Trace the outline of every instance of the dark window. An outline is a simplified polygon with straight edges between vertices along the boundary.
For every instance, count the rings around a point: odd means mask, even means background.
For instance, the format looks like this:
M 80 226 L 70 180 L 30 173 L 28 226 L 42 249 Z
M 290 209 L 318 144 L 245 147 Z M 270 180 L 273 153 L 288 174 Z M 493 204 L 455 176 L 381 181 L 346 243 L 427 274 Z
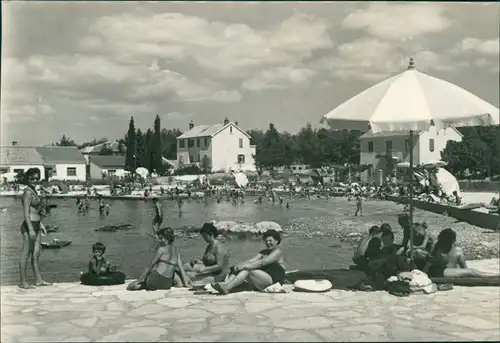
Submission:
M 388 154 L 392 153 L 392 142 L 391 140 L 387 140 L 386 143 L 386 153 Z
M 198 147 L 200 147 L 200 141 L 199 137 L 196 141 L 197 148 Z
M 368 152 L 372 153 L 374 150 L 374 145 L 373 141 L 369 141 L 368 144 Z
M 230 133 L 233 133 L 233 128 L 234 127 L 230 126 Z
M 207 146 L 209 145 L 209 139 L 210 138 L 206 137 L 204 139 L 204 145 Z
M 190 154 L 188 163 L 193 163 L 194 161 L 193 155 L 192 157 Z
M 429 148 L 430 152 L 434 152 L 435 148 L 435 140 L 433 139 L 429 139 Z
M 243 148 L 243 138 L 239 138 L 239 148 Z
M 188 148 L 190 148 L 194 147 L 194 141 L 193 139 L 189 139 L 188 142 Z
M 245 155 L 241 154 L 239 154 L 238 157 L 238 164 L 241 164 L 245 163 Z
M 76 168 L 74 167 L 68 167 L 67 170 L 67 176 L 75 176 L 77 175 L 76 170 Z
M 180 141 L 179 139 L 179 148 L 185 148 L 185 140 L 181 139 Z

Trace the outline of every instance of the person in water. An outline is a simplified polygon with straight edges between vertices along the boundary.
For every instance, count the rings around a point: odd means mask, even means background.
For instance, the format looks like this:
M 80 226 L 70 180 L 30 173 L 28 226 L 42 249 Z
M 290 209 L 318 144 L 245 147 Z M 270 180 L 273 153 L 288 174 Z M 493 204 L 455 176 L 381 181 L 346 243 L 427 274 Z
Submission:
M 104 215 L 106 207 L 105 203 L 104 202 L 103 196 L 101 195 L 99 195 L 99 201 L 98 199 L 99 206 L 98 204 L 99 208 L 100 215 Z
M 92 249 L 93 256 L 89 262 L 88 269 L 88 274 L 93 275 L 100 275 L 115 271 L 116 267 L 112 266 L 110 262 L 106 260 L 105 255 L 106 248 L 104 244 L 100 242 L 96 242 L 98 243 L 93 244 Z
M 24 175 L 24 179 L 26 186 L 22 196 L 22 203 L 24 218 L 20 229 L 22 237 L 22 249 L 20 261 L 20 282 L 19 287 L 26 289 L 35 288 L 28 284 L 26 275 L 27 267 L 27 263 L 30 258 L 34 273 L 36 286 L 46 286 L 51 284 L 43 280 L 41 275 L 39 263 L 41 236 L 47 234 L 42 222 L 43 217 L 46 213 L 44 204 L 38 193 L 35 189 L 36 184 L 40 179 L 40 172 L 38 168 L 29 168 Z
M 380 237 L 381 233 L 381 228 L 377 226 L 373 226 L 369 229 L 369 233 L 360 241 L 352 259 L 354 264 L 360 266 L 364 266 L 367 264 L 368 260 L 367 256 L 365 256 L 368 247 L 371 240 L 375 237 Z
M 358 212 L 362 217 L 362 197 L 360 193 L 359 192 L 356 196 L 356 209 L 355 216 L 358 216 Z
M 161 204 L 158 199 L 158 198 L 154 197 L 153 200 L 154 205 L 155 213 L 152 223 L 153 232 L 155 236 L 157 236 L 157 232 L 163 221 L 163 212 Z
M 432 252 L 429 256 L 423 271 L 431 277 L 449 277 L 453 278 L 468 277 L 499 277 L 500 273 L 486 273 L 472 268 L 468 268 L 463 250 L 458 246 L 456 244 L 456 233 L 451 227 L 443 230 L 439 233 L 437 241 Z
M 227 294 L 237 287 L 241 285 L 246 281 L 257 290 L 261 291 L 276 283 L 284 284 L 285 278 L 285 272 L 284 255 L 279 246 L 281 239 L 280 233 L 274 230 L 268 230 L 262 235 L 267 249 L 262 250 L 254 257 L 233 267 L 231 273 L 225 282 L 217 283 L 212 284 L 212 287 L 221 294 Z
M 217 239 L 218 234 L 217 229 L 212 223 L 205 223 L 201 229 L 200 234 L 207 244 L 208 244 L 201 259 L 192 258 L 189 263 L 185 264 L 184 268 L 189 278 L 194 282 L 207 284 L 207 283 L 224 281 L 230 270 L 229 259 L 229 254 L 223 243 Z
M 127 289 L 132 291 L 145 289 L 148 290 L 167 290 L 176 285 L 181 285 L 188 288 L 191 284 L 184 270 L 178 250 L 173 246 L 174 238 L 174 231 L 170 228 L 161 228 L 157 233 L 160 243 L 157 249 L 156 254 L 151 264 L 138 279 L 129 284 Z

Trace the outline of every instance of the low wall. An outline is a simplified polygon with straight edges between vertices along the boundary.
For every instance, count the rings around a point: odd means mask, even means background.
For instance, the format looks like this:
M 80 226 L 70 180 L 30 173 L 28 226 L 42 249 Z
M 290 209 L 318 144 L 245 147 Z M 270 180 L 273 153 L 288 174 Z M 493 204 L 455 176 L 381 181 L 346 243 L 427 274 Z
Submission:
M 500 181 L 496 181 L 474 180 L 461 180 L 459 181 L 458 181 L 460 188 L 461 191 L 473 191 L 494 192 L 499 192 L 500 188 Z
M 500 216 L 471 210 L 448 205 L 417 200 L 413 200 L 413 205 L 417 208 L 439 214 L 446 214 L 457 219 L 479 227 L 495 230 L 500 230 Z M 392 201 L 405 204 L 409 204 L 409 198 L 405 197 L 401 197 L 387 196 L 386 199 Z

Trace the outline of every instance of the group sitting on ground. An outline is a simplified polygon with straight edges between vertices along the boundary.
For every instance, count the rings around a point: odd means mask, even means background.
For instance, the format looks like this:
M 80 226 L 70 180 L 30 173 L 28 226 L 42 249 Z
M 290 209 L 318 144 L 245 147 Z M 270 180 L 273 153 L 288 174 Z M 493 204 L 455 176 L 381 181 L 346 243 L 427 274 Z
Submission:
M 281 234 L 274 230 L 267 230 L 262 236 L 267 248 L 260 251 L 255 257 L 231 267 L 229 254 L 223 243 L 217 239 L 218 235 L 216 227 L 211 223 L 205 223 L 199 232 L 208 245 L 201 259 L 191 258 L 188 263 L 183 263 L 177 249 L 174 245 L 174 231 L 170 228 L 163 228 L 157 231 L 157 235 L 159 242 L 155 256 L 150 265 L 139 278 L 128 285 L 127 290 L 167 290 L 174 286 L 183 287 L 203 286 L 211 284 L 212 288 L 221 294 L 228 294 L 234 289 L 244 285 L 261 291 L 276 283 L 285 284 L 285 268 L 283 252 L 279 247 L 281 240 Z
M 413 262 L 410 255 L 410 223 L 408 214 L 403 214 L 398 217 L 398 222 L 403 229 L 403 237 L 402 244 L 394 244 L 394 234 L 390 225 L 384 222 L 380 227 L 374 226 L 370 228 L 368 235 L 361 240 L 353 257 L 353 261 L 357 267 L 363 271 L 374 281 L 382 281 L 401 272 L 417 269 L 426 273 L 431 277 L 485 277 L 498 276 L 498 274 L 485 273 L 467 266 L 465 256 L 461 248 L 456 245 L 456 232 L 449 228 L 441 231 L 436 242 L 428 232 L 426 222 L 414 223 L 413 248 Z

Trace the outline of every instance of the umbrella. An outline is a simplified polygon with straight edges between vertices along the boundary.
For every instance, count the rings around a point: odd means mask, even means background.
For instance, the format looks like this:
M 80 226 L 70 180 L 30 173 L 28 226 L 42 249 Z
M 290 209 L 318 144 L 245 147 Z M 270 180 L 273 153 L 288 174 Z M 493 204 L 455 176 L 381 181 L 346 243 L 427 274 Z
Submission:
M 448 127 L 481 126 L 499 125 L 499 109 L 463 89 L 446 81 L 435 78 L 415 70 L 414 60 L 410 58 L 409 66 L 406 71 L 383 81 L 360 93 L 337 107 L 322 117 L 320 123 L 326 123 L 333 128 L 365 131 L 370 128 L 374 133 L 385 131 L 396 131 L 409 130 L 410 153 L 409 164 L 409 175 L 413 175 L 413 149 L 414 139 L 413 134 L 415 130 L 427 130 L 434 125 L 438 130 Z M 410 253 L 413 261 L 413 187 L 410 187 Z
M 443 161 L 430 161 L 420 165 L 424 168 L 439 167 L 443 167 L 447 165 L 447 162 Z

